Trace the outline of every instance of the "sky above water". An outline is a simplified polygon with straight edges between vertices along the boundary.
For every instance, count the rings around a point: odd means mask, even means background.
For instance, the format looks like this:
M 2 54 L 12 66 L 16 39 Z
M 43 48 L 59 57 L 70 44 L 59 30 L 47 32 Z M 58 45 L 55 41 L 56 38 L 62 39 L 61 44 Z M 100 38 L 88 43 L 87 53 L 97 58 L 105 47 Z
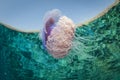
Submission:
M 41 28 L 43 24 L 43 20 L 44 14 L 48 11 L 52 10 L 53 9 L 58 9 L 63 13 L 61 14 L 65 15 L 73 20 L 75 24 L 81 23 L 87 21 L 89 19 L 90 19 L 95 16 L 101 12 L 115 1 L 116 0 L 0 0 L 0 22 L 11 25 L 12 26 L 18 29 L 23 30 L 27 30 L 25 31 L 32 30 L 37 30 L 41 29 Z

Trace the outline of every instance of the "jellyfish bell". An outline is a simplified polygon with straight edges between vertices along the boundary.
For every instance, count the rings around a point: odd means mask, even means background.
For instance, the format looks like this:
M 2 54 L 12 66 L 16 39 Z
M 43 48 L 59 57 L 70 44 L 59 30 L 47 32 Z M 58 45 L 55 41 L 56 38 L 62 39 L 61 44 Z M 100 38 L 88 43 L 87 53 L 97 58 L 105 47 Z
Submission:
M 61 12 L 57 9 L 55 9 L 51 11 L 48 11 L 45 15 L 43 19 L 43 24 L 42 35 L 40 33 L 41 38 L 42 37 L 43 47 L 46 48 L 46 44 L 47 38 L 50 34 L 51 30 L 55 27 L 55 21 L 56 23 L 61 15 Z
M 49 54 L 50 53 L 54 58 L 61 58 L 68 54 L 69 51 L 72 45 L 72 41 L 74 36 L 74 31 L 75 27 L 73 21 L 67 17 L 65 16 L 61 16 L 58 10 L 52 10 L 51 12 L 47 13 L 47 16 L 45 16 L 44 26 L 42 34 L 43 35 L 42 38 L 43 44 L 47 50 Z

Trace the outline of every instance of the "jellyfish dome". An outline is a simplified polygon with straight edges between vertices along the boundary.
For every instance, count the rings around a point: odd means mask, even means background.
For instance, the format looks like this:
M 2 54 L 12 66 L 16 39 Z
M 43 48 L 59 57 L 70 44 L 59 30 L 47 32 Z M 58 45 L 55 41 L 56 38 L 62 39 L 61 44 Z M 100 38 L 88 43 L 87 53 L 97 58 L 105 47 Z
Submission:
M 42 33 L 42 37 L 43 45 L 47 50 L 49 54 L 50 53 L 54 58 L 61 58 L 68 54 L 69 51 L 72 45 L 72 41 L 74 36 L 74 32 L 75 26 L 72 20 L 65 16 L 62 16 L 59 10 L 55 9 L 55 10 L 50 11 L 45 15 L 44 20 L 44 25 Z

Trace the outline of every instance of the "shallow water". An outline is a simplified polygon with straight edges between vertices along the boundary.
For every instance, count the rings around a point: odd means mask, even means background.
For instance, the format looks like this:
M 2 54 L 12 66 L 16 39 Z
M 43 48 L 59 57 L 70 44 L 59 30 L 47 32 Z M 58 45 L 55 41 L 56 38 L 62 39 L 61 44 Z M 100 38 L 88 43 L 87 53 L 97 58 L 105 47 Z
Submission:
M 30 33 L 25 33 L 12 30 L 8 28 L 6 28 L 6 26 L 2 24 L 0 24 L 0 80 L 120 80 L 120 3 L 112 7 L 106 14 L 99 18 L 91 22 L 87 25 L 84 25 L 80 27 L 76 28 L 75 38 L 73 41 L 73 46 L 68 55 L 65 57 L 61 59 L 55 59 L 47 53 L 47 51 L 43 49 L 41 39 L 39 39 L 38 34 L 40 33 L 36 32 Z

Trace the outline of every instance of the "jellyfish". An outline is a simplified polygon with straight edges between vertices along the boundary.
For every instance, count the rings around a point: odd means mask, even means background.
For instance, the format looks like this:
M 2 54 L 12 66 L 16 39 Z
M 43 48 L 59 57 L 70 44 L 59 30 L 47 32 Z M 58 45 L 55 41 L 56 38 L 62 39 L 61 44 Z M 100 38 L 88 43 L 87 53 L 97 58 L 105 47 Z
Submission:
M 47 49 L 48 53 L 52 55 L 55 58 L 62 58 L 67 55 L 70 49 L 71 49 L 72 43 L 73 37 L 74 39 L 74 34 L 75 26 L 72 20 L 69 18 L 65 16 L 62 16 L 61 13 L 58 9 L 53 9 L 55 10 L 52 10 L 46 13 L 46 15 L 44 17 L 43 22 L 44 20 L 42 35 L 42 40 L 44 48 Z

